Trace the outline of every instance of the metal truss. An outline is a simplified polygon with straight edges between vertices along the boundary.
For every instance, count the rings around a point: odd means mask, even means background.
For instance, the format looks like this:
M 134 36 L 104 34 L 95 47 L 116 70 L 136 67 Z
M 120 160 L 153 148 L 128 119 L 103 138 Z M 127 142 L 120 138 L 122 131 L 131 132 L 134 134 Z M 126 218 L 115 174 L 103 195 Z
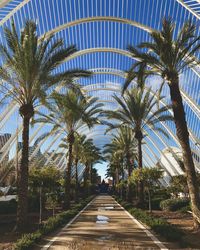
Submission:
M 200 117 L 200 108 L 186 93 L 182 90 L 181 89 L 181 93 L 183 96 L 184 101 L 188 104 L 189 108 L 190 106 L 191 108 L 197 116 L 198 117 Z M 116 75 L 121 77 L 126 78 L 126 74 L 122 71 L 118 70 L 111 71 L 113 70 L 111 69 L 105 71 L 107 75 L 108 74 L 111 74 Z M 191 130 L 189 128 L 189 132 L 192 140 L 194 144 L 198 143 L 198 141 L 197 139 Z M 121 92 L 121 88 L 119 84 L 118 85 L 118 91 L 117 89 L 117 85 L 110 86 L 109 89 L 110 90 Z M 95 90 L 95 84 L 93 85 L 89 85 L 85 86 L 86 91 L 89 91 L 90 86 L 91 86 L 92 90 L 91 91 Z M 100 74 L 104 74 L 104 73 L 103 69 L 94 69 L 97 71 L 94 71 L 95 73 Z M 171 137 L 177 142 L 175 143 L 179 144 L 178 140 L 173 136 Z M 163 101 L 160 102 L 164 105 L 166 105 L 167 104 Z M 151 91 L 155 96 L 155 94 L 151 89 Z M 172 112 L 171 110 L 171 114 L 173 114 Z M 92 68 L 91 71 L 93 70 Z M 106 91 L 106 88 L 105 89 Z
M 199 0 L 196 0 L 197 3 L 195 5 L 194 1 L 188 0 L 187 1 L 181 0 L 175 0 L 180 4 L 186 9 L 193 14 L 196 18 L 200 20 L 200 12 L 199 8 L 197 10 L 197 6 L 198 7 L 200 7 L 200 3 Z

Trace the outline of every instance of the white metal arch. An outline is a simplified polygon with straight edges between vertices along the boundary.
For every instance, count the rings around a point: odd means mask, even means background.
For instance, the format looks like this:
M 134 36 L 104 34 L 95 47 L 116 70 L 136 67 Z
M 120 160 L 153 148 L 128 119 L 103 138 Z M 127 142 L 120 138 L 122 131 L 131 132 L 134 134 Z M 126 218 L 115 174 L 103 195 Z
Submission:
M 181 92 L 183 96 L 184 99 L 188 105 L 193 111 L 197 116 L 198 117 L 200 117 L 200 107 L 185 93 L 182 89 Z M 106 73 L 107 74 L 111 74 L 119 76 L 125 78 L 126 76 L 125 72 L 123 75 L 123 71 L 117 70 L 114 69 L 113 73 L 111 67 L 108 72 L 107 70 Z M 189 128 L 189 133 L 194 144 L 198 143 L 197 139 L 191 130 Z M 96 72 L 95 70 L 95 73 L 100 74 L 104 74 L 104 71 L 102 71 L 99 69 L 98 68 Z M 178 140 L 173 136 L 173 140 L 174 138 L 178 145 L 179 144 Z M 166 105 L 162 100 L 161 103 Z M 87 86 L 88 89 L 90 85 Z M 93 70 L 95 69 L 91 69 L 91 71 Z M 114 92 L 114 87 L 113 90 Z M 115 87 L 117 87 L 116 85 Z M 172 115 L 172 112 L 171 113 Z
M 122 49 L 112 48 L 89 48 L 91 49 L 87 49 L 79 51 L 75 53 L 66 59 L 66 61 L 68 61 L 75 58 L 86 54 L 100 52 L 109 52 L 123 55 L 133 59 L 132 54 L 128 51 Z M 183 95 L 184 99 L 189 106 L 191 107 L 194 112 L 198 115 L 200 114 L 200 108 L 194 101 L 191 97 L 189 97 L 181 88 L 181 92 Z M 199 76 L 200 78 L 200 73 Z M 99 71 L 98 73 L 100 73 Z
M 86 92 L 87 91 L 88 92 L 98 90 L 108 90 L 106 89 L 108 88 L 103 88 L 99 87 L 94 85 L 88 85 L 85 87 L 85 90 L 87 86 L 87 88 Z M 176 142 L 178 146 L 179 144 L 179 143 L 175 135 L 171 132 L 170 128 L 167 127 L 169 126 L 166 126 L 162 121 L 161 123 L 170 135 L 175 142 Z M 121 92 L 121 89 L 119 84 L 118 88 L 117 90 L 117 85 L 112 86 L 114 87 L 110 86 L 108 89 L 109 90 L 111 90 L 117 92 Z M 191 139 L 192 139 L 195 144 L 196 142 L 196 138 L 195 140 L 194 136 L 190 130 Z M 166 105 L 166 103 L 162 100 L 160 101 L 162 105 Z M 154 93 L 151 89 L 151 94 L 154 95 L 155 95 L 155 91 Z M 91 86 L 92 88 L 90 91 L 88 88 Z M 173 115 L 172 111 L 168 111 L 172 114 Z

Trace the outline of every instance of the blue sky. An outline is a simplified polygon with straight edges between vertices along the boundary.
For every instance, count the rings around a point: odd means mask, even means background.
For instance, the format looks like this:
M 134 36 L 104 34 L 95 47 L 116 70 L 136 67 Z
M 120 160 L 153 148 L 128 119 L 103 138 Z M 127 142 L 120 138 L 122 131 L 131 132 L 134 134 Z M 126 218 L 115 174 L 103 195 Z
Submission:
M 98 173 L 101 177 L 101 179 L 105 179 L 107 177 L 105 177 L 107 166 L 108 163 L 106 162 L 102 162 L 104 163 L 99 163 L 95 165 L 94 164 L 94 169 L 95 167 L 98 171 Z

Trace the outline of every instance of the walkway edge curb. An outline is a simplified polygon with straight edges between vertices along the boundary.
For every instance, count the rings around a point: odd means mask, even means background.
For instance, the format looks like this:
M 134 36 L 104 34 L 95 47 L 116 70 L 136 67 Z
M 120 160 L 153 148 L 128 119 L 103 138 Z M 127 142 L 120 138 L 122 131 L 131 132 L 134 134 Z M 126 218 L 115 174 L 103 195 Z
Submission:
M 135 218 L 123 207 L 112 197 L 115 201 L 124 211 L 134 222 L 135 223 L 142 229 L 144 230 L 144 231 L 147 235 L 147 237 L 148 235 L 157 246 L 158 244 L 158 247 L 162 250 L 168 250 L 170 249 L 166 248 L 164 244 L 154 235 L 139 221 Z
M 41 250 L 45 250 L 49 249 L 49 248 L 58 238 L 61 234 L 63 229 L 67 229 L 80 215 L 80 214 L 86 210 L 89 205 L 90 207 L 90 204 L 94 201 L 96 197 L 95 197 L 80 211 L 79 212 L 76 216 L 69 221 L 65 226 L 61 228 L 59 233 L 54 237 L 50 240 L 49 241 L 46 245 L 41 248 Z

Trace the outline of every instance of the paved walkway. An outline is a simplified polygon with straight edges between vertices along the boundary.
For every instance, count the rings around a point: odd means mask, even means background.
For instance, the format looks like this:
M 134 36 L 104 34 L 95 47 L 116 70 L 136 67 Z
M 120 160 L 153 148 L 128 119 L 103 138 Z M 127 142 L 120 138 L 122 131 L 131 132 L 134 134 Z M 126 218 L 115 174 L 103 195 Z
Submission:
M 128 213 L 121 208 L 111 196 L 101 195 L 95 198 L 90 204 L 71 225 L 65 227 L 53 238 L 48 238 L 47 245 L 41 249 L 60 250 L 103 250 L 144 249 L 168 249 L 154 237 L 146 235 L 151 233 L 143 228 L 136 220 L 132 219 Z

